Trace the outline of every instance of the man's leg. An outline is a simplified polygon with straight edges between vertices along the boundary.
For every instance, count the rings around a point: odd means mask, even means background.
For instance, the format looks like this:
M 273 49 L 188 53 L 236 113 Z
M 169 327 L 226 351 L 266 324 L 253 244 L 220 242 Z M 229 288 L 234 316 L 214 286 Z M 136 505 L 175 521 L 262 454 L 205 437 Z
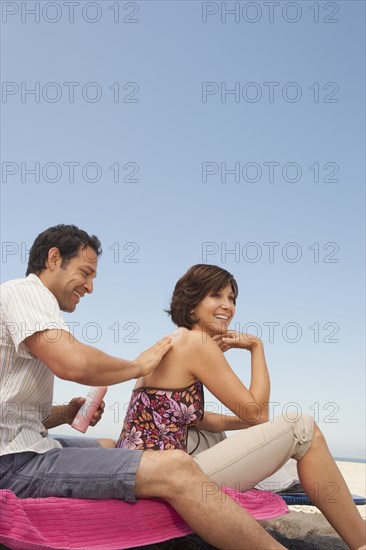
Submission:
M 144 498 L 159 497 L 168 501 L 191 527 L 200 536 L 218 548 L 225 550 L 271 550 L 283 548 L 242 508 L 218 489 L 217 485 L 206 477 L 188 454 L 181 451 L 131 451 L 123 449 L 81 448 L 66 447 L 61 449 L 53 449 L 42 455 L 34 453 L 23 453 L 2 457 L 0 463 L 0 487 L 11 490 L 19 497 L 24 498 L 33 497 L 38 498 L 51 496 L 100 499 L 119 498 L 133 503 L 136 497 Z
M 193 529 L 198 534 L 205 540 L 218 548 L 225 550 L 268 550 L 285 548 L 272 538 L 251 516 L 228 496 L 220 491 L 217 485 L 205 476 L 189 455 L 180 451 L 166 451 L 162 452 L 144 452 L 137 472 L 135 494 L 140 498 L 160 497 L 167 501 Z
M 104 449 L 96 441 L 85 438 L 82 447 L 67 446 L 62 448 L 56 448 L 41 454 L 30 452 L 19 453 L 0 457 L 0 488 L 12 490 L 19 498 L 29 498 L 60 497 L 90 499 L 119 499 L 129 502 L 135 502 L 135 479 L 142 452 L 122 449 Z

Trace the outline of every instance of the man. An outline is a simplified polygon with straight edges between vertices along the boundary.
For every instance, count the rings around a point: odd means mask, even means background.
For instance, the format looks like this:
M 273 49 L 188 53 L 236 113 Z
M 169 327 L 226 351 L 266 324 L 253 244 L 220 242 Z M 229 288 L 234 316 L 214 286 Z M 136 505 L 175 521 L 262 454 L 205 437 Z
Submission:
M 62 446 L 58 441 L 47 437 L 47 428 L 71 421 L 77 409 L 75 401 L 60 409 L 51 408 L 54 377 L 94 386 L 106 386 L 147 375 L 155 368 L 173 345 L 169 337 L 165 337 L 132 361 L 128 361 L 108 355 L 75 339 L 69 332 L 59 311 L 73 312 L 84 295 L 92 293 L 98 258 L 101 252 L 99 240 L 72 225 L 58 225 L 42 232 L 31 247 L 26 278 L 7 282 L 1 286 L 1 302 L 0 437 L 0 488 L 12 490 L 18 497 L 120 498 L 132 503 L 137 498 L 159 497 L 168 501 L 194 530 L 199 535 L 218 548 L 245 549 L 274 549 L 283 547 L 271 538 L 253 519 L 230 498 L 222 498 L 222 494 L 200 470 L 188 454 L 178 451 L 146 452 L 104 448 L 95 443 L 99 447 L 89 448 L 78 446 Z

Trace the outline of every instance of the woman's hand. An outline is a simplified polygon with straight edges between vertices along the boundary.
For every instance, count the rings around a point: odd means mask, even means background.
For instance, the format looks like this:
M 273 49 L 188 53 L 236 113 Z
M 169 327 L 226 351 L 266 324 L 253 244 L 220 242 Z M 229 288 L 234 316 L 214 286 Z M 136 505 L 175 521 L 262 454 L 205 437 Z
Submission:
M 233 348 L 245 349 L 252 352 L 253 346 L 255 346 L 262 342 L 257 336 L 251 335 L 247 333 L 242 333 L 235 331 L 227 331 L 226 333 L 214 335 L 213 339 L 221 350 L 223 352 Z

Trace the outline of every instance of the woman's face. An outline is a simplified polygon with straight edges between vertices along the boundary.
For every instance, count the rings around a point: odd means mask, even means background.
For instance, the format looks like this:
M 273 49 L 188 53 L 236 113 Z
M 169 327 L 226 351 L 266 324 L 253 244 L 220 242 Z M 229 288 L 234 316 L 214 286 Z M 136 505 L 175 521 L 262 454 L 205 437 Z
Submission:
M 216 292 L 210 292 L 191 312 L 196 322 L 192 330 L 203 330 L 212 336 L 216 334 L 225 333 L 228 329 L 230 323 L 235 313 L 235 305 L 234 303 L 235 297 L 230 284 L 224 288 Z

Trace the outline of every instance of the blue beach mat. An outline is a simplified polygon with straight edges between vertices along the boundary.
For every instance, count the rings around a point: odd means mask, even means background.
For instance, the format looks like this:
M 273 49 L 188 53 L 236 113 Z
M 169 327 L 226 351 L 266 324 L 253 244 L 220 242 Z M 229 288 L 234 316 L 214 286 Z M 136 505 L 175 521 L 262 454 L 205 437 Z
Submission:
M 301 485 L 298 484 L 290 488 L 277 493 L 277 494 L 283 498 L 287 505 L 314 505 L 310 498 L 305 494 L 303 489 Z M 358 495 L 352 494 L 353 501 L 357 506 L 366 504 L 366 497 Z
M 282 493 L 278 493 L 283 499 L 287 505 L 314 505 L 312 502 L 305 494 L 301 495 L 302 494 L 292 495 L 288 494 L 284 495 Z M 366 497 L 361 496 L 352 494 L 353 501 L 357 506 L 366 504 Z

